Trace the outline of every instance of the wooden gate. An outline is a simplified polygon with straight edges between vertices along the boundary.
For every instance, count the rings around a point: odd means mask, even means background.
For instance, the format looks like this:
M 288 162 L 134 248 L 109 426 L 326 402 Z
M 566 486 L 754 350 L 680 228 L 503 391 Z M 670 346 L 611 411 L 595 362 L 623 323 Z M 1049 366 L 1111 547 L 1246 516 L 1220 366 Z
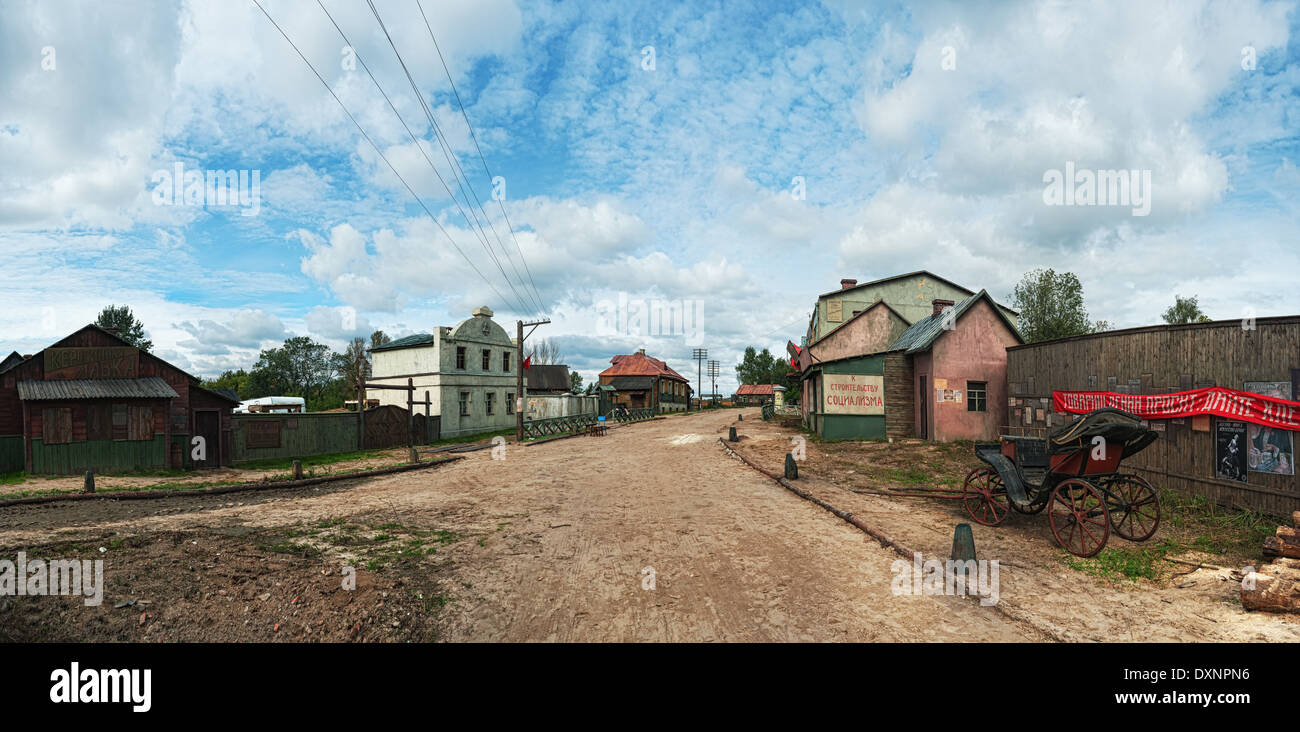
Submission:
M 407 409 L 393 405 L 386 405 L 365 411 L 365 429 L 364 448 L 370 450 L 404 446 L 409 444 L 410 422 Z M 431 439 L 436 440 L 438 435 L 430 435 L 424 414 L 416 413 L 414 417 L 415 444 L 426 444 Z

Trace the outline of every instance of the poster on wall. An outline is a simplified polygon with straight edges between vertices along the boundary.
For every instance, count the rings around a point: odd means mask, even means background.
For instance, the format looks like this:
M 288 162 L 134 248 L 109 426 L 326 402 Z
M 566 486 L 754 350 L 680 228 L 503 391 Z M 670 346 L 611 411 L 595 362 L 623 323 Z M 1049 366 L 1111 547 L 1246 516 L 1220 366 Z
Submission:
M 1277 399 L 1292 400 L 1292 384 L 1288 381 L 1248 381 L 1244 383 L 1244 391 L 1245 391 Z
M 1294 475 L 1292 432 L 1272 427 L 1250 424 L 1248 428 L 1248 457 L 1249 469 L 1254 472 L 1288 475 Z
M 1233 420 L 1217 420 L 1215 434 L 1216 458 L 1215 474 L 1218 479 L 1247 482 L 1247 423 Z
M 885 414 L 883 399 L 883 375 L 863 375 L 825 374 L 823 378 L 824 396 L 824 412 L 828 414 L 881 415 Z

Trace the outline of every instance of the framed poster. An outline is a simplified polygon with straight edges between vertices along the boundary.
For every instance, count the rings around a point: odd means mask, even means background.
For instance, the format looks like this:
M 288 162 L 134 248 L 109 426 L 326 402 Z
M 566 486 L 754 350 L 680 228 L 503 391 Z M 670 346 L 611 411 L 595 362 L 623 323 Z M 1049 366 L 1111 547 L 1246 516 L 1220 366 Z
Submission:
M 1248 427 L 1248 461 L 1250 471 L 1283 475 L 1294 475 L 1293 452 L 1293 440 L 1291 431 L 1250 423 Z
M 1292 385 L 1290 381 L 1248 381 L 1244 383 L 1244 391 L 1258 394 L 1269 397 L 1290 400 L 1292 399 Z
M 1215 475 L 1218 479 L 1247 482 L 1247 423 L 1239 421 L 1218 419 L 1215 425 Z

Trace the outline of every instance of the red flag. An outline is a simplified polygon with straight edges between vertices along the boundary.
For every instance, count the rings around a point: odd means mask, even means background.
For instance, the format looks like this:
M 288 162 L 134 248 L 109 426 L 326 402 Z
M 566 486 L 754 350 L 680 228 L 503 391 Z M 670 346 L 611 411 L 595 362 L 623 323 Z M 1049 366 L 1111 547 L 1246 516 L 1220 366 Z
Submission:
M 531 359 L 531 355 L 524 359 L 522 366 L 523 370 L 528 370 L 530 367 Z

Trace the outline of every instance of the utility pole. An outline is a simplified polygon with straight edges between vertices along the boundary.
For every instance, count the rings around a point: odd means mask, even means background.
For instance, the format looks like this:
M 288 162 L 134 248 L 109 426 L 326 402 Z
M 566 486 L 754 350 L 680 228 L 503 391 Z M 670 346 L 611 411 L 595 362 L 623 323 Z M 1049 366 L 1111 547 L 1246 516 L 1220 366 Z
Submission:
M 716 390 L 716 381 L 719 371 L 720 362 L 716 360 L 710 360 L 708 364 L 710 376 L 711 376 L 712 389 L 711 393 L 715 404 L 716 405 L 718 401 L 718 396 Z
M 517 321 L 517 354 L 516 365 L 517 377 L 516 382 L 517 386 L 515 410 L 516 416 L 516 442 L 522 442 L 524 417 L 523 412 L 523 406 L 526 402 L 523 372 L 523 345 L 526 337 L 523 330 L 524 326 L 531 326 L 529 336 L 537 326 L 550 323 L 549 318 L 544 320 L 529 322 Z
M 701 348 L 695 348 L 693 352 L 692 358 L 697 360 L 697 398 L 699 399 L 697 411 L 702 411 L 703 404 L 702 395 L 702 365 L 703 359 L 707 358 L 707 349 Z

